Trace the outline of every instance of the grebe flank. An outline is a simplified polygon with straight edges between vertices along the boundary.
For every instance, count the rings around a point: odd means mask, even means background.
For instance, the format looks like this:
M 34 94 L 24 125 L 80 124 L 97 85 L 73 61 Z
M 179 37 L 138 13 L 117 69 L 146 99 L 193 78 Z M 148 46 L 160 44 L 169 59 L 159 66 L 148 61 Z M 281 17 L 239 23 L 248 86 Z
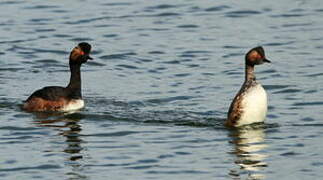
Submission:
M 259 65 L 265 63 L 270 63 L 270 61 L 265 57 L 265 53 L 263 48 L 259 46 L 252 49 L 246 54 L 245 59 L 245 80 L 241 88 L 233 100 L 231 104 L 227 115 L 227 119 L 225 123 L 226 126 L 236 127 L 254 123 L 262 122 L 265 120 L 267 111 L 267 96 L 266 92 L 260 83 L 257 82 L 254 72 L 254 66 Z
M 81 42 L 71 51 L 69 59 L 69 65 L 71 74 L 69 83 L 67 87 L 51 86 L 45 87 L 36 91 L 25 101 L 23 105 L 23 109 L 30 112 L 51 111 L 71 111 L 80 109 L 84 107 L 84 102 L 82 98 L 81 87 L 81 74 L 80 69 L 82 64 L 88 61 L 93 59 L 89 56 L 91 49 L 91 45 L 85 42 Z

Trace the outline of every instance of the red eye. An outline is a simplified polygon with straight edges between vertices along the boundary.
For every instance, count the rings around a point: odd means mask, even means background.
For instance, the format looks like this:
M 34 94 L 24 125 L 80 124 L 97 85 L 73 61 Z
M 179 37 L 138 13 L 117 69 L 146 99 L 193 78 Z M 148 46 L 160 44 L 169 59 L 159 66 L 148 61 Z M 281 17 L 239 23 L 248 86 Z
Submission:
M 82 51 L 79 53 L 82 55 L 86 54 Z

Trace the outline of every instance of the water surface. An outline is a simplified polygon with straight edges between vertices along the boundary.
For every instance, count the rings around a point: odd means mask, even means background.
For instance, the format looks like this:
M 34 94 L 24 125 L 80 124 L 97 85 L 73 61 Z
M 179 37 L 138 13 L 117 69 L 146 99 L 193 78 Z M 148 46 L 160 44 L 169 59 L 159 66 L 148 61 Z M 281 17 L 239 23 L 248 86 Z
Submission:
M 261 2 L 253 0 L 243 1 L 150 1 L 144 0 L 128 1 L 104 0 L 42 1 L 11 0 L 0 2 L 0 105 L 1 123 L 0 128 L 1 160 L 0 175 L 1 179 L 208 179 L 319 179 L 323 176 L 322 143 L 323 124 L 321 115 L 323 100 L 322 50 L 323 46 L 322 24 L 323 7 L 321 1 L 275 1 Z M 53 85 L 65 86 L 69 81 L 68 55 L 71 49 L 82 40 L 92 44 L 94 61 L 82 66 L 83 94 L 87 108 L 71 114 L 25 113 L 18 107 L 33 91 L 44 86 Z M 272 64 L 257 67 L 257 80 L 263 84 L 269 95 L 269 109 L 266 124 L 231 130 L 222 126 L 228 107 L 244 78 L 244 55 L 249 49 L 262 44 Z

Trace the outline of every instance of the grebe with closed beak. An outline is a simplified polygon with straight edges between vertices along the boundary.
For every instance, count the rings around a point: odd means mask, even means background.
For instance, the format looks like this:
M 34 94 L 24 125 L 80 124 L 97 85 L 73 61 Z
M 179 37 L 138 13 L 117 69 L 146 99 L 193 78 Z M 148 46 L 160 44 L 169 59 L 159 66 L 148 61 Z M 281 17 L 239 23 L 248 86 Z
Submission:
M 259 46 L 252 49 L 246 54 L 245 59 L 245 80 L 240 90 L 235 97 L 232 102 L 229 109 L 225 125 L 233 127 L 237 127 L 245 125 L 254 123 L 263 122 L 265 119 L 267 111 L 267 96 L 266 92 L 260 83 L 257 82 L 254 72 L 254 66 L 259 65 L 265 63 L 270 63 L 270 61 L 265 57 L 265 53 L 263 48 Z
M 84 107 L 84 102 L 82 98 L 81 87 L 81 74 L 80 69 L 82 64 L 88 61 L 93 59 L 89 56 L 91 49 L 91 45 L 85 42 L 81 42 L 71 51 L 69 59 L 69 65 L 71 74 L 69 83 L 67 87 L 51 86 L 45 87 L 36 91 L 25 101 L 23 105 L 23 109 L 30 112 L 51 111 L 71 111 L 80 109 Z

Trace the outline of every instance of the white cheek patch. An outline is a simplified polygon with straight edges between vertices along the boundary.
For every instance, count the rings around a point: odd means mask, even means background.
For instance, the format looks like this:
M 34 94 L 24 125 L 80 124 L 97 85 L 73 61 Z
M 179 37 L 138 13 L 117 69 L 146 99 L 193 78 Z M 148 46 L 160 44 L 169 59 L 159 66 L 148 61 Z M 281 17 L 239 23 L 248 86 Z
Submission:
M 84 100 L 80 99 L 76 100 L 71 100 L 68 104 L 64 106 L 63 111 L 72 111 L 80 109 L 84 107 Z

